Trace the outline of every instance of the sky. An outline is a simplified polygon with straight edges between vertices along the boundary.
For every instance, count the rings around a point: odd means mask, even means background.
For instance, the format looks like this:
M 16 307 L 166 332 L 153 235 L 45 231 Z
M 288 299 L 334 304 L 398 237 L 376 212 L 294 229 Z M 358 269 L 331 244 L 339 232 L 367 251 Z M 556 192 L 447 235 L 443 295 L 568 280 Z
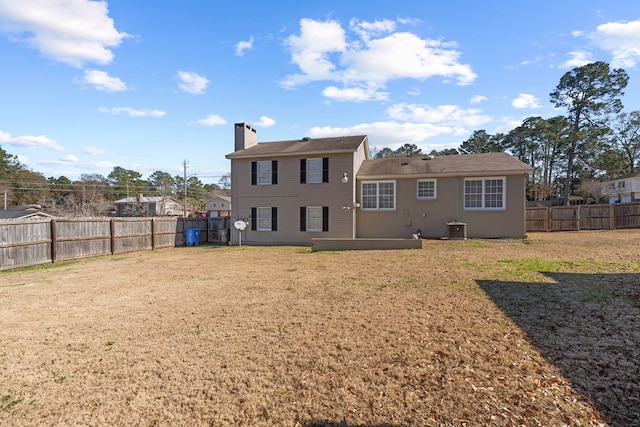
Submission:
M 554 109 L 548 98 L 566 72 L 591 62 L 604 61 L 627 72 L 630 78 L 623 100 L 626 111 L 640 110 L 640 0 L 522 0 L 385 1 L 217 0 L 0 0 L 0 147 L 46 178 L 65 176 L 75 181 L 82 174 L 109 174 L 116 166 L 140 172 L 144 179 L 158 170 L 181 176 L 185 173 L 198 176 L 203 183 L 216 183 L 231 167 L 225 156 L 234 150 L 234 123 L 245 122 L 256 128 L 259 142 L 346 135 L 367 135 L 371 149 L 396 148 L 408 142 L 427 152 L 457 147 L 479 129 L 491 134 L 510 131 L 531 116 L 551 117 L 564 113 Z

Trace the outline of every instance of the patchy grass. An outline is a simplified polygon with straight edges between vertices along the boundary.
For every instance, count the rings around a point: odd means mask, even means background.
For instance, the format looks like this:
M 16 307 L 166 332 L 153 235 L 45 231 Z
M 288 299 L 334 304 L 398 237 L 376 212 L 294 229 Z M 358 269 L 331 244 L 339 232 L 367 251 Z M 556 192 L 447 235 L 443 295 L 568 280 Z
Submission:
M 74 262 L 1 273 L 0 300 L 0 425 L 200 425 L 329 426 L 614 425 L 640 425 L 638 410 L 640 337 L 634 325 L 640 324 L 640 283 L 637 254 L 640 231 L 531 234 L 527 240 L 424 241 L 423 250 L 318 252 L 298 247 L 192 247 L 133 253 Z

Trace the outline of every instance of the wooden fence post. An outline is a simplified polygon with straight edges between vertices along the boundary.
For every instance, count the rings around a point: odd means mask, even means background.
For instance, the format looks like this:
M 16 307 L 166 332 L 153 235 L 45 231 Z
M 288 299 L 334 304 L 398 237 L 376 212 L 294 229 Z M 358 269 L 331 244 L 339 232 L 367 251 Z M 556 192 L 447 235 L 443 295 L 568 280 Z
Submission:
M 112 255 L 115 254 L 116 245 L 115 228 L 115 219 L 111 219 L 110 222 L 110 251 Z
M 551 208 L 547 207 L 546 210 L 546 230 L 547 232 L 551 232 Z
M 609 220 L 610 230 L 616 229 L 615 228 L 615 221 L 614 210 L 613 206 L 615 205 L 610 204 L 609 207 Z
M 155 250 L 156 246 L 156 222 L 155 218 L 151 218 L 151 242 L 152 250 Z
M 51 243 L 51 253 L 52 263 L 56 263 L 57 253 L 57 228 L 56 219 L 52 219 L 50 223 Z

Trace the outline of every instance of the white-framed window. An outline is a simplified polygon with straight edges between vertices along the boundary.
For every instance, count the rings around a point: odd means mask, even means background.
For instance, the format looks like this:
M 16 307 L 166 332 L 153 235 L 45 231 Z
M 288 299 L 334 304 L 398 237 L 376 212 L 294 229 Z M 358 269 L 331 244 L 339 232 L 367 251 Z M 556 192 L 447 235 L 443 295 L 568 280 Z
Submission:
M 506 208 L 505 195 L 505 177 L 488 177 L 486 178 L 466 178 L 464 181 L 464 208 L 468 210 L 503 210 Z
M 323 208 L 320 206 L 310 206 L 306 208 L 306 231 L 311 231 L 316 232 L 323 231 Z
M 361 209 L 366 210 L 395 210 L 395 181 L 370 181 L 362 183 L 361 192 Z
M 272 207 L 257 207 L 257 231 L 272 231 Z
M 423 200 L 436 199 L 436 179 L 419 179 L 417 182 L 417 199 Z
M 325 232 L 329 231 L 329 207 L 325 206 L 302 206 L 300 209 L 300 231 L 305 232 Z
M 306 160 L 306 183 L 323 183 L 323 162 L 322 158 L 311 158 Z
M 272 161 L 257 161 L 257 181 L 258 185 L 272 185 Z

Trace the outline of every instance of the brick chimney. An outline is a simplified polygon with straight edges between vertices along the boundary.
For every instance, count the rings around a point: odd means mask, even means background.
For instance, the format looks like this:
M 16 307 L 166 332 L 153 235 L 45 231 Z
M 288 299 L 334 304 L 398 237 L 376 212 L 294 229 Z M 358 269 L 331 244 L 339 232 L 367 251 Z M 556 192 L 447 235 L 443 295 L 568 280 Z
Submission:
M 235 123 L 235 151 L 243 150 L 258 144 L 257 131 L 248 124 L 244 123 Z

